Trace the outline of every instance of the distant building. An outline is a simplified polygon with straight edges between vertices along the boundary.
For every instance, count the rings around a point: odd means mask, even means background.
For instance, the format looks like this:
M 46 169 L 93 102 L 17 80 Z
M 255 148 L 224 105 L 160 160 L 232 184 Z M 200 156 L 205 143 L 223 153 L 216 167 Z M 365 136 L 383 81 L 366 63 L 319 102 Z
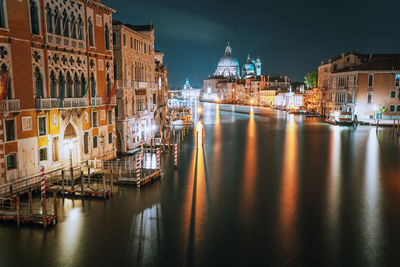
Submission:
M 181 96 L 185 99 L 190 100 L 200 99 L 199 98 L 201 92 L 201 88 L 196 89 L 191 86 L 188 78 L 187 78 L 185 83 L 181 92 Z

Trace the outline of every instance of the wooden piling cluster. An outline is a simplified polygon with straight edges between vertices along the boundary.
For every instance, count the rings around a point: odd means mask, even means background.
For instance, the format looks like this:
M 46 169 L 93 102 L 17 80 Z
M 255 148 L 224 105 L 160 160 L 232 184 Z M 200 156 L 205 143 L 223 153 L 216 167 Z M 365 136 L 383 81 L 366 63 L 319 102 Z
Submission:
M 32 192 L 33 191 L 29 190 L 28 195 L 28 203 L 24 203 L 21 199 L 20 195 L 13 196 L 12 191 L 9 198 L 0 199 L 0 221 L 7 222 L 15 223 L 18 227 L 22 224 L 28 223 L 33 224 L 42 224 L 44 229 L 51 225 L 57 224 L 58 220 L 57 199 L 57 195 L 53 192 L 53 201 L 48 203 L 45 195 L 40 199 L 34 202 L 32 196 Z

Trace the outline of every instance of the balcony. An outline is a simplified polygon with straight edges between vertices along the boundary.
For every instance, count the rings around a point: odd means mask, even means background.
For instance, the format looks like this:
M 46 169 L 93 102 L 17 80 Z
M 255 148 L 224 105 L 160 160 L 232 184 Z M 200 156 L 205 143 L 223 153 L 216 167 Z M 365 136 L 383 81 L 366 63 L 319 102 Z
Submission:
M 89 106 L 88 99 L 86 98 L 65 98 L 63 102 L 63 108 L 85 108 Z
M 91 100 L 91 106 L 93 106 L 97 107 L 102 105 L 102 101 L 101 97 L 92 97 Z
M 18 112 L 20 109 L 20 100 L 18 99 L 7 99 L 2 101 L 2 111 L 6 113 L 13 112 Z
M 116 106 L 117 104 L 116 97 L 115 96 L 110 98 L 109 96 L 108 99 L 107 98 L 109 105 Z
M 39 109 L 47 110 L 48 109 L 59 108 L 61 105 L 61 100 L 56 98 L 36 98 L 36 108 Z

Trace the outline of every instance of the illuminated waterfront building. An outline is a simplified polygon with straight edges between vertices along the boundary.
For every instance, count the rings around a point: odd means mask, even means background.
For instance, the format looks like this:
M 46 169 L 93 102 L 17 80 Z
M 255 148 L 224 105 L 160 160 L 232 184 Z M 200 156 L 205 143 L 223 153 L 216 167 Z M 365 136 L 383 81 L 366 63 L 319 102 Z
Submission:
M 152 24 L 148 25 L 138 25 L 124 24 L 119 21 L 113 20 L 114 43 L 115 73 L 117 81 L 117 109 L 116 116 L 117 138 L 117 146 L 118 152 L 124 153 L 137 147 L 142 139 L 152 138 L 157 127 L 160 124 L 163 112 L 157 108 L 164 104 L 166 98 L 165 94 L 167 85 L 166 69 L 163 64 L 163 53 L 154 50 L 154 28 Z
M 321 96 L 320 111 L 322 115 L 329 116 L 330 113 L 337 113 L 344 112 L 351 113 L 353 119 L 365 121 L 380 119 L 392 120 L 395 119 L 400 119 L 400 54 L 364 54 L 354 53 L 344 54 L 344 52 L 341 56 L 329 59 L 328 64 L 323 64 L 318 68 L 319 72 L 318 90 Z
M 5 141 L 0 144 L 1 171 L 0 184 L 38 175 L 40 166 L 44 166 L 45 172 L 85 164 L 93 164 L 93 160 L 107 160 L 115 157 L 115 126 L 114 116 L 115 98 L 112 93 L 113 75 L 112 30 L 112 15 L 114 10 L 96 1 L 64 0 L 31 0 L 27 1 L 1 1 L 0 44 L 0 64 L 2 78 L 8 75 L 8 94 L 1 104 L 1 119 L 2 129 L 0 139 Z

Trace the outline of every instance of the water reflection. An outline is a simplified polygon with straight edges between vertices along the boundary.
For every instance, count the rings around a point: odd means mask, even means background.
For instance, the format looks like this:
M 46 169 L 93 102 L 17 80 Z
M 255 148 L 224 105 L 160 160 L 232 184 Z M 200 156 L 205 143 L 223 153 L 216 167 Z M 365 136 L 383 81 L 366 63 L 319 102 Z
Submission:
M 298 159 L 297 157 L 298 153 L 297 126 L 293 115 L 290 115 L 286 128 L 286 134 L 284 146 L 283 162 L 282 166 L 283 170 L 282 181 L 282 185 L 280 215 L 281 235 L 286 252 L 287 251 L 293 250 L 296 245 L 295 228 L 294 226 L 297 203 L 297 183 L 298 167 L 297 169 Z
M 371 128 L 368 139 L 366 151 L 365 172 L 364 205 L 363 236 L 365 240 L 364 243 L 366 247 L 365 254 L 372 266 L 379 264 L 380 248 L 382 233 L 381 226 L 380 191 L 380 175 L 379 146 L 377 134 L 375 130 Z
M 80 251 L 82 228 L 82 212 L 81 201 L 77 201 L 69 199 L 63 199 L 63 208 L 68 214 L 65 221 L 62 224 L 62 231 L 59 247 L 60 245 L 61 261 L 65 264 L 70 263 L 72 259 L 77 257 L 82 252 Z

